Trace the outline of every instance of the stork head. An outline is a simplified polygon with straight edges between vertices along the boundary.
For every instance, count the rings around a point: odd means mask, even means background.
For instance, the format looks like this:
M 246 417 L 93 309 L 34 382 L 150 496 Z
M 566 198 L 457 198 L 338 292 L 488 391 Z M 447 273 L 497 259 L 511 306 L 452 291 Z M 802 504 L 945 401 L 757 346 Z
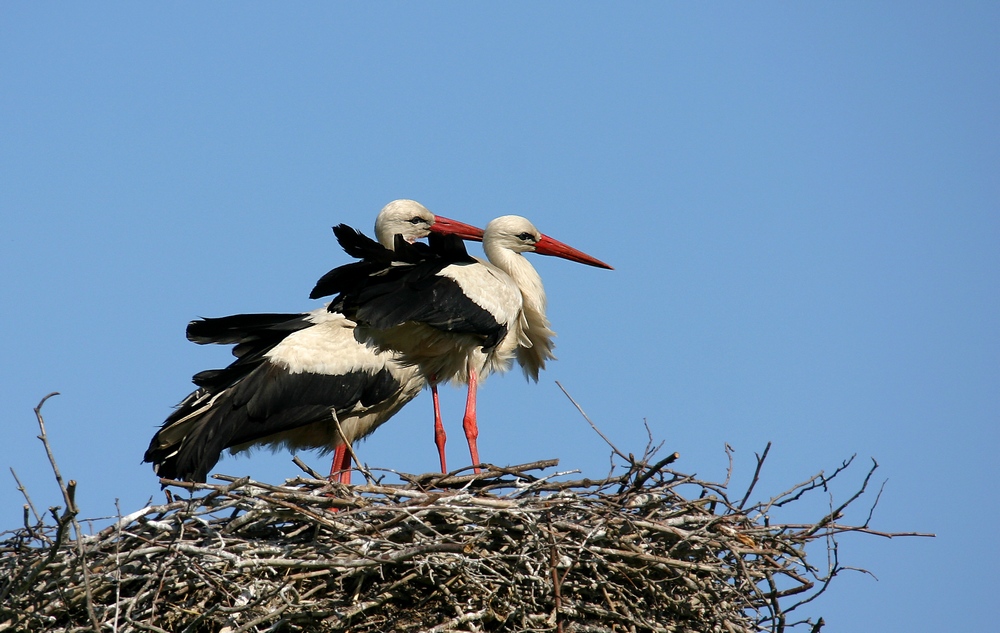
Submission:
M 514 215 L 508 215 L 494 219 L 486 227 L 483 238 L 484 246 L 488 253 L 494 249 L 505 249 L 517 253 L 534 252 L 539 254 L 559 257 L 580 263 L 607 269 L 613 269 L 609 265 L 576 249 L 539 232 L 530 221 L 523 217 Z
M 394 236 L 398 234 L 411 243 L 426 236 L 432 231 L 444 234 L 456 234 L 464 239 L 481 240 L 484 232 L 476 227 L 435 215 L 425 207 L 414 200 L 400 199 L 389 203 L 381 211 L 377 217 L 375 225 L 375 233 L 379 243 L 388 248 L 393 248 Z

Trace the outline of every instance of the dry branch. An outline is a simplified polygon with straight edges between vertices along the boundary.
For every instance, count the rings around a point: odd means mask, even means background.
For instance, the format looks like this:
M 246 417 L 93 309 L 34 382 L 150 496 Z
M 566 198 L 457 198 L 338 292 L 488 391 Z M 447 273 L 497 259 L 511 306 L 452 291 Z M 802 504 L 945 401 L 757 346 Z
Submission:
M 109 630 L 352 631 L 416 630 L 659 631 L 781 631 L 786 627 L 784 614 L 823 591 L 839 568 L 819 572 L 806 562 L 805 545 L 852 530 L 894 537 L 859 526 L 840 525 L 829 514 L 810 526 L 765 524 L 762 510 L 776 500 L 741 510 L 718 495 L 720 488 L 664 468 L 669 458 L 650 467 L 645 459 L 625 475 L 602 480 L 554 481 L 529 474 L 529 467 L 490 468 L 478 476 L 439 478 L 432 488 L 420 476 L 398 485 L 369 483 L 352 489 L 311 478 L 296 478 L 279 487 L 235 477 L 227 484 L 184 484 L 190 497 L 132 512 L 92 536 L 68 540 L 66 523 L 15 530 L 2 544 L 0 630 L 66 631 L 92 629 L 92 617 Z M 682 498 L 675 488 L 693 483 L 714 500 Z
M 829 495 L 829 483 L 849 467 L 849 460 L 829 476 L 817 475 L 775 497 L 748 506 L 751 489 L 730 502 L 727 487 L 668 469 L 677 456 L 655 459 L 656 449 L 648 448 L 640 458 L 628 454 L 625 474 L 600 480 L 565 480 L 570 473 L 537 474 L 556 465 L 556 460 L 510 467 L 485 466 L 481 474 L 401 475 L 402 484 L 387 484 L 370 477 L 365 485 L 350 487 L 304 476 L 276 485 L 220 475 L 221 485 L 165 481 L 167 502 L 121 516 L 94 535 L 69 534 L 76 512 L 53 513 L 55 524 L 36 523 L 0 535 L 0 631 L 355 631 L 543 631 L 588 632 L 649 631 L 694 632 L 820 631 L 822 619 L 788 622 L 788 614 L 825 592 L 840 571 L 837 536 L 848 531 L 888 537 L 917 535 L 872 530 L 870 510 L 863 525 L 841 524 L 845 510 L 863 494 L 878 464 L 873 463 L 860 489 L 812 523 L 776 523 L 773 513 L 812 492 Z M 829 557 L 823 568 L 807 561 L 807 549 Z M 767 450 L 758 458 L 751 488 L 757 485 Z M 72 509 L 72 493 L 67 485 L 64 498 Z

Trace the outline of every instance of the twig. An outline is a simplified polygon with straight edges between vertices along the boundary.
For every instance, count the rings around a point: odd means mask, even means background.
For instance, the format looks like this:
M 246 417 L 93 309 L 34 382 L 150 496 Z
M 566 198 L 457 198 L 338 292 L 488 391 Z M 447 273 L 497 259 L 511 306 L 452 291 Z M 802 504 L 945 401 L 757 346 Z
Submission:
M 37 439 L 41 440 L 43 444 L 58 485 L 66 504 L 67 511 L 74 513 L 77 511 L 65 485 L 48 441 L 43 418 L 41 414 L 41 410 L 46 401 L 50 398 L 60 394 L 57 392 L 52 392 L 45 396 L 34 409 L 37 421 L 40 428 L 40 434 Z
M 374 478 L 368 470 L 362 463 L 357 456 L 350 441 L 349 442 L 343 430 L 338 417 L 334 411 L 333 417 L 338 435 L 342 443 L 345 445 L 346 449 L 350 456 L 352 461 L 358 469 L 368 481 L 374 481 Z
M 554 382 L 562 391 L 584 418 L 595 432 L 600 436 L 619 457 L 633 464 L 634 460 L 629 456 L 627 456 L 618 449 L 598 428 L 590 419 L 581 407 L 561 384 L 558 380 Z
M 11 473 L 17 484 L 17 488 L 22 494 L 25 497 L 27 504 L 35 518 L 36 523 L 40 524 L 42 520 L 25 488 L 12 467 L 10 467 Z
M 759 478 L 763 464 L 771 447 L 771 442 L 768 442 L 762 454 L 760 455 L 755 455 L 757 462 L 755 470 L 750 484 L 743 498 L 737 506 L 738 509 L 743 509 L 752 492 L 759 480 Z
M 305 463 L 303 460 L 302 461 L 297 455 L 293 457 L 293 463 L 297 466 L 304 472 L 314 479 L 319 480 L 325 479 L 324 477 Z
M 847 500 L 822 519 L 814 526 L 806 532 L 805 536 L 809 536 L 841 517 L 844 509 L 863 494 L 866 490 L 872 476 L 878 467 L 878 463 L 873 459 L 873 465 L 867 474 L 860 489 Z M 875 510 L 873 506 L 872 512 Z
M 71 479 L 68 485 L 64 483 L 48 439 L 41 410 L 46 401 L 59 393 L 52 392 L 41 399 L 39 403 L 34 410 L 40 430 L 38 439 L 42 441 L 58 485 L 63 495 L 66 505 L 64 516 L 73 525 L 83 578 L 86 597 L 87 613 L 96 632 L 100 627 L 94 608 L 89 571 L 81 537 L 82 532 L 76 518 L 78 511 L 75 501 L 75 491 L 77 482 Z
M 524 472 L 532 470 L 539 470 L 557 466 L 560 460 L 542 460 L 513 466 L 500 467 L 484 463 L 480 473 L 474 473 L 466 475 L 458 475 L 458 473 L 474 469 L 471 465 L 456 470 L 446 474 L 438 473 L 427 473 L 420 475 L 414 475 L 392 471 L 406 481 L 424 488 L 431 487 L 454 487 L 465 486 L 471 483 L 482 483 L 491 482 L 504 475 L 514 475 L 518 477 L 525 477 Z
M 774 497 L 768 502 L 766 507 L 780 507 L 798 500 L 804 494 L 818 488 L 826 489 L 828 484 L 851 465 L 857 455 L 852 455 L 849 459 L 845 460 L 828 478 L 823 471 L 822 471 L 805 481 Z
M 734 449 L 727 443 L 724 444 L 724 449 L 728 459 L 728 464 L 726 472 L 726 477 L 722 484 L 723 487 L 728 487 L 730 481 L 732 476 L 733 470 L 733 455 Z
M 120 550 L 122 517 L 120 508 L 119 499 L 116 498 L 115 504 L 118 521 L 116 522 L 118 534 L 115 540 L 115 592 L 114 615 L 112 630 L 115 633 L 118 631 L 118 623 L 120 614 L 121 596 L 121 554 Z
M 680 453 L 674 452 L 647 469 L 643 474 L 637 477 L 635 481 L 629 489 L 629 492 L 633 492 L 642 488 L 649 479 L 649 478 L 658 473 L 666 466 L 680 458 Z

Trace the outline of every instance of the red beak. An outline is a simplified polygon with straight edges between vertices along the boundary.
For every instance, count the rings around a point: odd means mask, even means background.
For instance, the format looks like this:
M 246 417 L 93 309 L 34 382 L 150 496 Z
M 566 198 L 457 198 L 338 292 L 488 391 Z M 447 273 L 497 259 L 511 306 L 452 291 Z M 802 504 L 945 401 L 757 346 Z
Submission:
M 542 235 L 540 240 L 535 245 L 535 252 L 539 254 L 559 257 L 580 263 L 601 268 L 614 270 L 611 266 L 570 246 L 544 235 Z
M 435 222 L 431 225 L 430 230 L 436 233 L 448 235 L 456 235 L 464 239 L 478 241 L 482 241 L 484 233 L 482 229 L 435 214 Z

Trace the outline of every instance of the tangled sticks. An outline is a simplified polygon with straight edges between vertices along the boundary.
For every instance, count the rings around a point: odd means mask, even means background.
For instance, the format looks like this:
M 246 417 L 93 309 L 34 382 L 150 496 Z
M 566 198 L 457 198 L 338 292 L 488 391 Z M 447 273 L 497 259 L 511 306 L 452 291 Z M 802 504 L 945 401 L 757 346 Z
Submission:
M 505 468 L 491 467 L 476 475 L 399 475 L 404 484 L 385 484 L 366 471 L 367 484 L 351 488 L 314 476 L 289 480 L 280 486 L 217 475 L 227 484 L 196 484 L 167 481 L 166 504 L 141 508 L 91 535 L 81 534 L 73 492 L 75 482 L 63 483 L 46 438 L 39 407 L 36 411 L 44 445 L 68 508 L 51 510 L 54 523 L 42 519 L 27 496 L 24 527 L 0 535 L 0 631 L 376 631 L 750 631 L 821 630 L 823 620 L 791 619 L 796 610 L 825 591 L 839 571 L 837 536 L 850 531 L 887 537 L 927 535 L 878 532 L 868 527 L 878 494 L 862 526 L 839 523 L 846 509 L 864 493 L 878 464 L 873 464 L 855 494 L 811 524 L 777 524 L 772 516 L 814 494 L 830 494 L 828 484 L 851 466 L 853 457 L 828 476 L 819 474 L 766 501 L 748 505 L 769 450 L 760 454 L 752 480 L 739 502 L 729 499 L 728 482 L 713 484 L 669 469 L 677 454 L 654 461 L 657 450 L 650 445 L 640 459 L 614 451 L 625 472 L 599 480 L 564 480 L 571 473 L 531 474 L 557 465 L 555 460 Z M 827 555 L 823 570 L 807 561 L 807 550 Z
M 830 476 L 817 475 L 772 499 L 745 508 L 729 499 L 725 488 L 665 468 L 675 455 L 651 466 L 652 450 L 621 474 L 601 480 L 556 481 L 556 474 L 540 478 L 529 473 L 556 465 L 554 461 L 486 471 L 479 475 L 406 477 L 407 483 L 391 485 L 373 481 L 351 489 L 316 478 L 296 478 L 281 486 L 224 477 L 228 485 L 182 484 L 193 493 L 184 500 L 168 493 L 168 503 L 139 510 L 74 543 L 58 525 L 36 525 L 19 529 L 2 542 L 0 630 L 66 631 L 92 629 L 92 619 L 116 631 L 341 631 L 517 631 L 781 631 L 794 625 L 788 615 L 824 590 L 838 571 L 836 535 L 849 531 L 898 536 L 837 522 L 842 513 L 868 486 L 875 464 L 854 496 L 811 525 L 775 525 L 766 519 L 769 512 L 824 487 L 851 464 L 848 460 Z M 806 561 L 806 544 L 825 540 L 833 562 L 822 572 Z M 822 623 L 803 620 L 797 624 L 818 631 Z

